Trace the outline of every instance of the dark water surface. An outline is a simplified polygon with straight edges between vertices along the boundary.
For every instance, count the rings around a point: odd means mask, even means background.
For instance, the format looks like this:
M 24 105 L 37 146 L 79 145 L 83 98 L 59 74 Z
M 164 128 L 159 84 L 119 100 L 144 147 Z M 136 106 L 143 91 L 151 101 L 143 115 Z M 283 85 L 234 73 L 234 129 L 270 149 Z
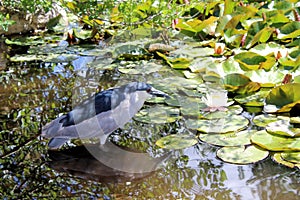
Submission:
M 182 122 L 178 121 L 172 124 L 160 125 L 143 124 L 133 121 L 114 133 L 110 140 L 120 145 L 135 146 L 146 149 L 150 155 L 159 155 L 156 159 L 147 164 L 148 160 L 141 160 L 148 165 L 152 165 L 158 170 L 154 171 L 139 170 L 141 163 L 135 163 L 134 159 L 130 160 L 130 165 L 134 168 L 132 172 L 112 169 L 100 162 L 82 147 L 70 147 L 58 152 L 47 150 L 47 141 L 40 136 L 41 127 L 62 113 L 69 111 L 73 105 L 96 91 L 100 91 L 129 80 L 145 80 L 150 79 L 158 81 L 166 75 L 156 73 L 149 74 L 147 78 L 143 77 L 122 75 L 116 70 L 102 70 L 88 69 L 84 63 L 91 57 L 80 57 L 76 61 L 63 63 L 28 62 L 20 63 L 11 63 L 1 57 L 0 64 L 0 143 L 0 172 L 1 176 L 0 187 L 1 199 L 52 199 L 57 198 L 92 199 L 218 199 L 232 199 L 295 200 L 300 198 L 300 179 L 299 170 L 289 168 L 276 164 L 269 158 L 257 164 L 245 165 L 237 165 L 225 163 L 216 158 L 215 153 L 218 148 L 201 142 L 194 146 L 183 150 L 164 151 L 154 147 L 155 140 L 161 136 L 166 134 L 186 131 Z M 111 159 L 121 159 L 114 155 Z M 124 162 L 124 168 L 129 164 Z

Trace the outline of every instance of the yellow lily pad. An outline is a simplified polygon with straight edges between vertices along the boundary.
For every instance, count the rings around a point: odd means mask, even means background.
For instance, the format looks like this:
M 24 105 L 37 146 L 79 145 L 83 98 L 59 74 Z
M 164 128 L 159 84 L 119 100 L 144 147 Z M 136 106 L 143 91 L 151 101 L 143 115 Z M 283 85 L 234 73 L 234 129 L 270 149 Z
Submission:
M 273 160 L 278 163 L 286 166 L 291 168 L 295 168 L 296 167 L 300 169 L 300 164 L 296 164 L 285 160 L 282 158 L 281 153 L 274 153 L 272 157 Z
M 281 152 L 281 157 L 286 161 L 291 162 L 296 164 L 300 164 L 300 152 L 283 152 L 282 154 Z

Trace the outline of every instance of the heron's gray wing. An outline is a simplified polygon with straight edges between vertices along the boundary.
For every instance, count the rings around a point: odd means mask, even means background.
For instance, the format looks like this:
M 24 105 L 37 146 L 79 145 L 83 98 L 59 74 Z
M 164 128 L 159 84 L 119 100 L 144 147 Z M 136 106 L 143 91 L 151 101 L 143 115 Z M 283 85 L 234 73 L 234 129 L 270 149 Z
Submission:
M 100 92 L 85 100 L 74 108 L 74 109 L 67 114 L 65 118 L 61 119 L 60 121 L 63 125 L 63 127 L 74 125 L 79 123 L 87 119 L 94 117 L 94 116 L 107 111 L 111 110 L 112 108 L 111 100 L 113 93 L 115 93 L 113 89 L 109 89 L 111 90 L 107 90 Z

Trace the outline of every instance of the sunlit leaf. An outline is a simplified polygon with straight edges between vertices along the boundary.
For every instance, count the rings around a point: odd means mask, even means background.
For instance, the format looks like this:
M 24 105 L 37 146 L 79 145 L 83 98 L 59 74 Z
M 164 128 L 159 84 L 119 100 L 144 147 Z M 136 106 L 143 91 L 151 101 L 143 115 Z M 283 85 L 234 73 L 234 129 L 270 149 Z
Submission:
M 201 119 L 197 120 L 193 119 L 189 119 L 185 121 L 186 126 L 191 129 L 196 129 L 201 132 L 208 133 L 225 133 L 242 130 L 243 129 L 248 125 L 249 121 L 245 118 L 239 115 L 234 115 L 230 116 L 227 116 L 223 118 L 212 119 L 210 120 Z
M 267 27 L 265 27 L 265 28 L 261 30 L 255 35 L 254 36 L 251 41 L 247 46 L 247 48 L 249 48 L 253 46 L 254 44 L 259 43 L 265 43 L 271 36 L 272 35 L 275 28 Z
M 281 152 L 281 157 L 286 161 L 291 162 L 296 164 L 300 164 L 300 152 L 283 152 L 282 154 Z
M 127 74 L 149 74 L 154 72 L 158 72 L 163 66 L 161 64 L 157 64 L 153 62 L 142 61 L 140 62 L 135 62 L 126 64 L 128 65 L 121 66 L 117 69 L 122 73 Z
M 289 120 L 277 120 L 277 121 L 269 123 L 266 127 L 267 132 L 278 135 L 290 137 L 295 137 L 300 136 L 300 128 L 295 127 L 292 123 L 291 125 Z
M 290 138 L 292 137 L 285 137 L 273 135 L 264 130 L 254 133 L 251 137 L 251 142 L 265 149 L 272 151 L 300 151 L 300 137 Z
M 210 144 L 220 146 L 239 146 L 251 144 L 250 139 L 251 136 L 254 131 L 255 130 L 245 130 L 245 131 L 229 133 L 219 134 L 209 134 L 201 133 L 199 136 L 200 140 L 201 140 Z
M 289 83 L 291 84 L 287 84 L 283 85 L 273 88 L 267 96 L 266 99 L 266 103 L 269 104 L 275 105 L 281 107 L 291 103 L 293 103 L 300 100 L 300 83 Z
M 143 109 L 138 112 L 135 116 L 134 119 L 141 122 L 146 123 L 150 123 L 161 124 L 174 122 L 180 118 L 179 113 L 179 109 L 177 108 L 159 105 L 157 105 L 152 107 Z
M 239 95 L 234 98 L 234 100 L 241 104 L 245 105 L 246 106 L 263 106 L 264 104 L 265 98 L 268 94 L 268 91 L 260 91 L 253 94 L 245 95 Z
M 277 115 L 264 114 L 260 114 L 262 115 L 258 115 L 253 118 L 253 123 L 258 126 L 262 127 L 266 127 L 269 123 L 277 121 L 279 119 L 275 116 Z
M 229 163 L 240 164 L 247 164 L 259 162 L 259 161 L 263 160 L 268 157 L 269 153 L 269 152 L 256 147 L 251 145 L 251 146 L 244 147 L 246 146 L 234 147 L 224 147 L 220 148 L 217 152 L 217 157 L 224 161 Z
M 278 36 L 279 39 L 283 39 L 294 38 L 298 37 L 300 34 L 300 22 L 294 21 L 289 23 L 288 23 L 284 25 L 280 28 L 280 34 Z
M 263 69 L 261 69 L 257 70 L 248 71 L 244 74 L 247 76 L 253 81 L 258 82 L 261 84 L 261 87 L 274 87 L 276 84 L 281 83 L 284 77 L 284 74 L 278 70 L 275 70 L 267 71 Z
M 245 94 L 252 93 L 258 91 L 261 87 L 261 85 L 259 83 L 255 82 L 250 82 L 245 85 L 241 86 L 239 86 L 239 88 L 235 92 L 239 94 Z
M 196 138 L 189 135 L 173 134 L 171 135 L 170 135 L 163 137 L 156 141 L 156 145 L 162 148 L 169 149 L 182 149 L 187 148 L 194 145 L 198 143 L 197 139 L 194 139 Z
M 266 56 L 262 56 L 253 52 L 243 52 L 234 56 L 235 60 L 239 63 L 241 68 L 247 71 L 250 70 L 264 69 L 269 70 L 273 67 L 276 61 L 277 60 L 273 57 Z
M 296 164 L 285 160 L 282 158 L 281 153 L 274 153 L 272 157 L 273 160 L 278 163 L 286 166 L 292 168 L 298 167 L 300 170 L 300 165 L 297 166 Z
M 237 86 L 235 87 L 242 86 L 247 84 L 252 81 L 246 76 L 242 74 L 234 73 L 233 74 L 229 74 L 224 77 L 224 82 L 223 80 L 225 87 L 226 85 L 231 86 Z

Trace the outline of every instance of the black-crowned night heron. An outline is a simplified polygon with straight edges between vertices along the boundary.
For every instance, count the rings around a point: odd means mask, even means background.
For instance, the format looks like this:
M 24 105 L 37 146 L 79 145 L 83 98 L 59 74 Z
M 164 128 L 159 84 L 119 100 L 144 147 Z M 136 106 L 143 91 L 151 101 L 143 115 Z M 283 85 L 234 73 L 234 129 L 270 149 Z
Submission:
M 79 138 L 83 139 L 90 138 L 99 138 L 101 144 L 104 144 L 110 133 L 119 128 L 121 128 L 140 110 L 147 98 L 153 96 L 168 97 L 168 95 L 154 88 L 150 85 L 142 82 L 134 82 L 120 87 L 106 90 L 98 93 L 84 101 L 67 114 L 61 116 L 44 126 L 42 130 L 42 136 L 51 139 L 48 145 L 50 149 L 56 149 L 61 147 L 66 142 L 71 139 Z

